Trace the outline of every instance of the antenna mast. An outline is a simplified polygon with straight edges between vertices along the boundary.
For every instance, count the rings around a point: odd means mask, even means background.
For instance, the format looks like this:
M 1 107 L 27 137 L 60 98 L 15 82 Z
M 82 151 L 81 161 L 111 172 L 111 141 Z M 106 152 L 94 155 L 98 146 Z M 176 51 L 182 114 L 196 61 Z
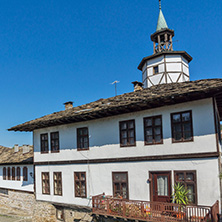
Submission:
M 115 96 L 117 96 L 117 83 L 121 82 L 120 81 L 116 81 L 118 80 L 114 81 L 115 82 L 111 83 L 112 85 L 115 84 Z

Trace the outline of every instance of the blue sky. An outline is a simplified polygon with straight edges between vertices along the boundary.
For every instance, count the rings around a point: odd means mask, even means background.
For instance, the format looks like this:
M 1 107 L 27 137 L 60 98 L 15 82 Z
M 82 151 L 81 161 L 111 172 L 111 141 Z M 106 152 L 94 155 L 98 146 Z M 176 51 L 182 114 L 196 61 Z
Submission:
M 155 31 L 158 15 L 158 0 L 43 0 L 19 0 L 0 0 L 0 72 L 1 86 L 0 145 L 11 146 L 15 144 L 32 144 L 32 133 L 8 132 L 6 129 L 29 120 L 64 109 L 63 103 L 72 100 L 76 106 L 102 98 L 114 96 L 114 86 L 109 83 L 119 79 L 118 94 L 133 91 L 131 82 L 136 80 L 141 81 L 142 76 L 137 67 L 142 58 L 152 54 L 152 43 L 149 36 Z M 222 0 L 197 0 L 193 1 L 171 0 L 162 0 L 162 8 L 169 27 L 175 30 L 174 45 L 174 50 L 185 50 L 194 58 L 190 65 L 190 72 L 191 80 L 222 77 L 221 65 L 222 39 Z

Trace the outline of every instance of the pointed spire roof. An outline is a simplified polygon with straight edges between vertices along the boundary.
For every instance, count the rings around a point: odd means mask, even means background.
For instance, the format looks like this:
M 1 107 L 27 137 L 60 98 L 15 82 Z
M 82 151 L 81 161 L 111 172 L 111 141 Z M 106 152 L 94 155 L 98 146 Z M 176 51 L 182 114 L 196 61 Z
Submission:
M 156 31 L 161 31 L 159 30 L 164 29 L 168 28 L 168 26 L 162 11 L 161 6 L 161 0 L 159 0 L 159 10 L 160 8 L 159 16 L 158 20 L 157 27 Z

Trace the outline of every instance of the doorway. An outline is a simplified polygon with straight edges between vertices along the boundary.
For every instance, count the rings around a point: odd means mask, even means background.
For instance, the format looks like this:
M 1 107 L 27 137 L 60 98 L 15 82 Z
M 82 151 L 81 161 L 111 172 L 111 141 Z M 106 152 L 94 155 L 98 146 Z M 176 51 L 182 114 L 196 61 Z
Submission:
M 170 171 L 168 172 L 150 172 L 150 177 L 151 181 L 150 185 L 150 193 L 151 201 L 166 202 L 171 202 L 171 173 Z

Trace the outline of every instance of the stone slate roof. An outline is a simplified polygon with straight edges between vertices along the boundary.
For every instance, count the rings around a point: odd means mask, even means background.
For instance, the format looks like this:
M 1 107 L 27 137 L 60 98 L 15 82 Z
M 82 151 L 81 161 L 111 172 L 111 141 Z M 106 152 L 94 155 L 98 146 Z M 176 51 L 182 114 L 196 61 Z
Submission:
M 32 131 L 36 129 L 65 124 L 79 122 L 101 118 L 111 116 L 143 110 L 185 102 L 197 100 L 211 97 L 216 96 L 219 109 L 221 115 L 222 113 L 222 79 L 204 79 L 206 80 L 201 80 L 179 83 L 163 84 L 150 87 L 139 91 L 127 93 L 117 96 L 105 99 L 101 99 L 87 104 L 76 107 L 71 108 L 63 111 L 53 113 L 24 123 L 13 127 L 7 130 L 12 131 Z
M 19 147 L 19 151 L 15 153 L 13 148 L 9 148 L 2 146 L 0 146 L 0 165 L 5 165 L 22 164 L 33 164 L 33 148 L 32 146 L 28 146 L 30 147 L 30 151 L 26 153 L 23 154 L 23 152 L 22 147 Z

